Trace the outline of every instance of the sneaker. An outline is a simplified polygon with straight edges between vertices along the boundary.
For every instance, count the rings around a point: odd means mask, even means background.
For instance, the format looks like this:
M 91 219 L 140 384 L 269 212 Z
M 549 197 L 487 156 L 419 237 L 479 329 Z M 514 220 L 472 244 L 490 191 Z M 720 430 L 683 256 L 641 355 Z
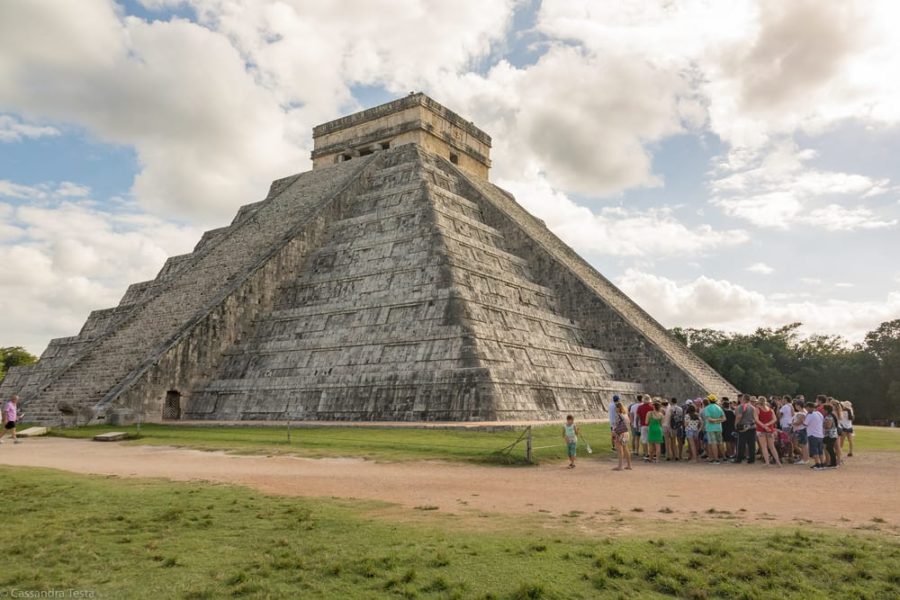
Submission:
M 847 454 L 848 457 L 852 457 L 853 455 L 853 453 L 851 452 Z
M 809 466 L 810 469 L 815 469 L 820 467 L 820 465 L 816 463 L 813 464 Z
M 793 463 L 796 465 L 803 465 L 807 464 L 807 461 L 802 460 L 798 460 Z

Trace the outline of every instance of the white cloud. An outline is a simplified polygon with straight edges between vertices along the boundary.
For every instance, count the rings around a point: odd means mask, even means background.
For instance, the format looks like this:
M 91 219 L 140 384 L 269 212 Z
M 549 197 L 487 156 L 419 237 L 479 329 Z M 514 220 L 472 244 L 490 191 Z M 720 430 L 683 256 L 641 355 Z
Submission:
M 46 191 L 38 187 L 19 184 L 4 179 L 0 181 L 0 197 L 24 199 L 33 199 L 46 197 Z
M 9 180 L 0 180 L 0 198 L 8 198 L 38 201 L 53 197 L 63 197 L 82 198 L 90 195 L 91 191 L 90 187 L 67 181 L 62 182 L 57 185 L 45 182 L 35 185 L 27 185 L 15 183 Z
M 91 192 L 90 187 L 67 181 L 63 181 L 56 190 L 56 194 L 63 197 L 72 197 L 77 198 L 89 196 Z
M 329 3 L 192 0 L 201 24 L 180 20 L 150 22 L 120 15 L 121 9 L 110 0 L 82 0 L 75 2 L 36 0 L 0 3 L 0 107 L 29 117 L 78 124 L 105 141 L 134 146 L 141 168 L 131 191 L 143 206 L 159 214 L 188 216 L 211 223 L 231 215 L 238 206 L 261 197 L 272 179 L 307 169 L 311 127 L 353 104 L 350 89 L 354 83 L 383 83 L 395 86 L 467 68 L 473 60 L 488 53 L 494 40 L 502 39 L 513 3 L 464 0 L 450 4 L 431 0 L 375 0 L 362 4 L 348 1 Z M 177 3 L 149 2 L 150 7 Z
M 802 220 L 808 224 L 822 227 L 830 231 L 850 231 L 858 229 L 876 229 L 892 227 L 898 223 L 897 219 L 888 220 L 880 218 L 869 209 L 864 207 L 858 207 L 850 209 L 834 204 L 830 204 L 824 207 L 812 210 L 809 215 Z
M 586 50 L 562 45 L 551 45 L 533 66 L 517 68 L 502 60 L 485 75 L 470 73 L 460 77 L 445 77 L 434 84 L 440 100 L 457 109 L 491 134 L 494 141 L 492 152 L 494 177 L 506 180 L 544 175 L 554 188 L 591 197 L 609 196 L 630 188 L 659 186 L 663 181 L 653 173 L 651 153 L 647 145 L 684 130 L 685 124 L 693 118 L 691 89 L 679 75 L 651 64 L 638 55 L 616 53 L 594 54 Z
M 75 335 L 90 311 L 116 305 L 128 285 L 154 277 L 168 256 L 188 251 L 200 239 L 201 231 L 193 227 L 176 225 L 142 214 L 135 206 L 124 207 L 118 212 L 99 211 L 90 199 L 56 194 L 50 190 L 40 204 L 15 204 L 0 202 L 0 262 L 4 267 L 0 272 L 0 327 L 5 345 L 23 345 L 33 352 L 39 353 L 50 338 Z M 51 189 L 87 189 L 76 184 L 65 186 L 46 186 Z
M 872 178 L 857 174 L 820 170 L 807 166 L 808 162 L 816 157 L 816 153 L 810 149 L 800 150 L 793 142 L 781 141 L 767 148 L 765 153 L 732 152 L 726 159 L 717 165 L 719 176 L 711 181 L 712 202 L 729 215 L 746 220 L 759 227 L 786 229 L 798 224 L 819 227 L 832 231 L 846 231 L 890 227 L 897 224 L 897 220 L 879 217 L 873 210 L 861 204 L 867 199 L 883 195 L 890 190 L 889 180 Z M 857 203 L 849 208 L 837 203 L 836 199 L 846 203 Z
M 722 248 L 747 242 L 749 238 L 742 230 L 719 231 L 706 224 L 691 228 L 677 220 L 670 209 L 631 210 L 615 207 L 604 207 L 597 212 L 576 203 L 562 192 L 554 191 L 544 177 L 539 176 L 529 181 L 501 181 L 497 184 L 513 193 L 520 204 L 537 217 L 543 219 L 549 228 L 580 252 L 618 256 L 647 257 L 711 254 Z
M 772 274 L 775 270 L 774 268 L 766 264 L 761 262 L 757 262 L 747 267 L 747 271 L 763 275 L 767 275 Z
M 802 321 L 806 333 L 843 335 L 852 341 L 860 341 L 866 333 L 885 321 L 900 318 L 900 291 L 889 293 L 885 299 L 848 301 L 832 299 L 798 300 L 796 296 L 767 296 L 726 280 L 718 280 L 702 276 L 690 281 L 678 282 L 668 278 L 631 269 L 618 279 L 619 287 L 666 326 L 707 327 L 733 331 L 750 332 L 761 326 L 772 326 Z
M 49 126 L 36 125 L 22 121 L 11 115 L 4 115 L 0 114 L 0 143 L 20 141 L 27 138 L 35 138 L 56 136 L 60 134 L 59 130 L 53 127 Z

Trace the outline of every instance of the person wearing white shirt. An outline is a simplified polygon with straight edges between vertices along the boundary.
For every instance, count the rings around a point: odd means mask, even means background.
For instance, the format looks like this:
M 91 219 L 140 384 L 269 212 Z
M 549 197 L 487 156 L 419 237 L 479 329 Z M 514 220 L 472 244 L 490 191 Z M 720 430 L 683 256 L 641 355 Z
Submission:
M 811 466 L 813 470 L 825 469 L 824 458 L 824 417 L 819 411 L 815 410 L 815 404 L 812 402 L 806 402 L 806 408 L 808 413 L 805 418 L 804 423 L 806 429 L 809 448 L 809 453 L 815 464 Z
M 785 396 L 782 400 L 782 404 L 779 410 L 780 417 L 779 422 L 782 430 L 790 436 L 792 427 L 794 414 L 793 408 L 791 404 L 791 397 Z

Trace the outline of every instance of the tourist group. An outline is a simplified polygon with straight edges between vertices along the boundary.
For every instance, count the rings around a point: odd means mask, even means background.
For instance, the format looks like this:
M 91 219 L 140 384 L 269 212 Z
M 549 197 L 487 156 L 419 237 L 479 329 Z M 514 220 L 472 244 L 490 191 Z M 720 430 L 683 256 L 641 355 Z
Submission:
M 740 394 L 735 402 L 711 394 L 705 398 L 688 399 L 681 403 L 676 399 L 654 398 L 648 395 L 639 395 L 627 406 L 616 394 L 610 412 L 611 445 L 618 455 L 618 465 L 614 470 L 631 470 L 633 457 L 642 457 L 644 462 L 685 461 L 719 464 L 723 462 L 772 465 L 779 467 L 787 463 L 806 465 L 815 470 L 835 468 L 843 464 L 844 445 L 850 458 L 853 454 L 853 408 L 851 403 L 820 395 L 813 401 L 807 401 L 803 396 L 761 397 Z M 579 429 L 570 414 L 563 429 L 571 469 L 575 466 Z

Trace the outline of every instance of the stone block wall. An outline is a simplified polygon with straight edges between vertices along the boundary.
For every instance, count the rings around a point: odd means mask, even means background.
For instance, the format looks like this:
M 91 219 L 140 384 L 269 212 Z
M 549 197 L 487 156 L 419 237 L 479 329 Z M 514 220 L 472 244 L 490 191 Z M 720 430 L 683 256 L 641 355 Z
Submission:
M 603 351 L 614 362 L 616 375 L 622 380 L 640 383 L 650 394 L 685 398 L 711 393 L 734 397 L 737 390 L 667 332 L 663 327 L 547 229 L 545 225 L 518 205 L 512 196 L 488 182 L 469 177 L 443 160 L 442 169 L 458 176 L 463 195 L 480 203 L 486 221 L 503 233 L 502 238 L 509 252 L 528 257 L 536 280 L 557 294 L 562 315 L 580 326 L 584 341 L 589 346 Z

